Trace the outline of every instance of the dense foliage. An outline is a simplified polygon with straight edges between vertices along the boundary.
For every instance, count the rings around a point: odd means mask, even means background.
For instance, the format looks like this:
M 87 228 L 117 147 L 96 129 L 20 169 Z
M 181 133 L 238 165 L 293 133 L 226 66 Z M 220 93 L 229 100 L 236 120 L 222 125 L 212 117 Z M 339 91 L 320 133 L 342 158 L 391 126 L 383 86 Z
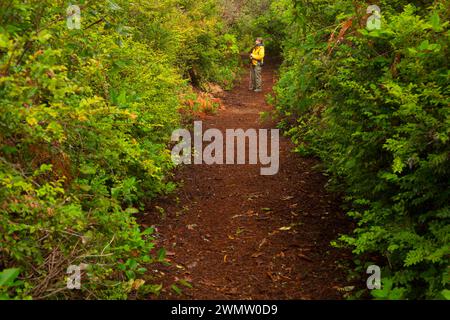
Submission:
M 355 254 L 364 254 L 364 264 L 383 263 L 382 282 L 385 289 L 372 291 L 375 297 L 394 299 L 448 298 L 450 239 L 450 187 L 450 149 L 449 142 L 450 134 L 449 29 L 450 3 L 446 1 L 376 1 L 381 10 L 381 29 L 368 30 L 366 26 L 368 5 L 373 4 L 360 1 L 302 0 L 278 0 L 274 6 L 281 9 L 288 36 L 284 41 L 284 62 L 280 79 L 276 88 L 276 102 L 278 110 L 284 119 L 282 123 L 298 146 L 296 151 L 319 156 L 323 161 L 324 169 L 330 176 L 330 186 L 344 193 L 349 209 L 348 214 L 358 222 L 353 234 L 342 236 L 339 243 L 349 245 Z
M 153 261 L 164 259 L 164 251 L 154 252 L 154 229 L 140 229 L 136 219 L 153 197 L 173 191 L 176 186 L 169 180 L 172 167 L 168 145 L 171 132 L 180 124 L 180 112 L 198 116 L 215 112 L 221 102 L 200 91 L 220 86 L 230 88 L 237 74 L 239 49 L 248 50 L 257 35 L 265 38 L 269 57 L 281 49 L 284 60 L 274 100 L 283 127 L 297 144 L 296 152 L 320 157 L 331 188 L 344 194 L 348 215 L 355 219 L 357 227 L 352 234 L 342 236 L 335 245 L 351 247 L 362 271 L 370 264 L 381 264 L 383 289 L 371 291 L 375 298 L 400 299 L 449 298 L 450 212 L 450 168 L 449 29 L 450 1 L 405 0 L 366 2 L 361 1 L 301 0 L 158 0 L 152 1 L 98 0 L 80 0 L 81 29 L 68 28 L 66 11 L 71 2 L 64 0 L 0 0 L 0 298 L 125 298 L 159 292 L 162 288 L 146 275 L 146 269 Z M 81 291 L 66 289 L 67 269 L 70 265 L 84 266 Z M 368 30 L 365 25 L 370 15 L 366 10 L 371 3 L 381 7 L 381 30 Z
M 284 25 L 280 17 L 280 12 L 273 6 L 275 1 L 269 0 L 221 0 L 223 4 L 223 15 L 226 29 L 231 33 L 236 35 L 239 46 L 242 50 L 247 51 L 254 45 L 254 41 L 256 37 L 263 37 L 267 55 L 271 57 L 279 55 L 282 41 L 285 37 L 285 30 Z
M 188 90 L 187 81 L 200 87 L 209 82 L 230 85 L 238 65 L 236 39 L 224 31 L 216 1 L 174 0 L 128 2 L 124 0 L 78 1 L 81 12 L 81 29 L 69 29 L 66 20 L 69 1 L 31 0 L 0 0 L 0 272 L 0 298 L 65 298 L 81 295 L 87 298 L 126 298 L 132 289 L 141 293 L 158 292 L 160 286 L 141 280 L 146 265 L 163 256 L 153 253 L 152 229 L 140 230 L 134 215 L 144 209 L 144 199 L 173 190 L 175 185 L 167 180 L 172 164 L 167 146 L 171 131 L 178 126 L 179 96 Z M 66 290 L 66 271 L 69 265 L 87 264 L 81 291 Z

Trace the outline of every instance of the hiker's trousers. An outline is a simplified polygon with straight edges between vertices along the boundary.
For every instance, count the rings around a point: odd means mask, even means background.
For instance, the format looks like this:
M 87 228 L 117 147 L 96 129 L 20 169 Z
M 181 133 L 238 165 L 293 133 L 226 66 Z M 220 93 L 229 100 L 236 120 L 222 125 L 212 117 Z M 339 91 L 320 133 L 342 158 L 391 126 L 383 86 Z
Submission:
M 250 80 L 249 89 L 252 90 L 261 90 L 262 88 L 262 76 L 261 74 L 262 68 L 259 64 L 255 65 L 251 64 L 250 69 Z

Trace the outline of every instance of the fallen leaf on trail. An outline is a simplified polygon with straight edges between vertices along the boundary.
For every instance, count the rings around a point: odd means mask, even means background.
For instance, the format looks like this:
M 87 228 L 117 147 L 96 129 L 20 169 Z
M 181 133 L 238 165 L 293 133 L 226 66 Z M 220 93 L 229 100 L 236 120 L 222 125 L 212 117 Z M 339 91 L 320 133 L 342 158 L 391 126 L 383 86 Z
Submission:
M 234 236 L 228 235 L 228 237 L 230 240 L 234 240 L 236 238 L 232 237 Z
M 279 230 L 282 231 L 286 231 L 291 230 L 292 227 L 290 226 L 286 226 L 284 227 L 280 227 Z
M 227 255 L 224 255 L 223 261 L 226 263 L 227 261 Z
M 214 286 L 214 287 L 217 286 L 215 283 L 205 280 L 199 280 L 198 283 L 205 285 L 209 287 Z
M 138 290 L 141 286 L 145 284 L 145 280 L 141 279 L 137 279 L 133 282 L 132 287 L 133 290 Z
M 289 277 L 284 275 L 280 275 L 280 277 L 281 277 L 288 280 L 292 280 L 293 279 Z
M 171 286 L 172 291 L 173 290 L 174 291 L 179 295 L 181 295 L 182 291 L 179 287 L 174 284 Z
M 310 262 L 314 261 L 312 259 L 300 253 L 299 252 L 298 256 L 303 259 L 308 261 Z
M 296 208 L 298 205 L 298 203 L 295 203 L 291 205 L 290 204 L 289 208 Z
M 354 290 L 355 287 L 354 286 L 350 286 L 342 287 L 334 286 L 333 288 L 341 292 L 349 292 L 353 290 Z
M 265 238 L 260 242 L 259 247 L 260 249 L 267 241 L 267 239 Z
M 191 224 L 186 226 L 188 227 L 187 228 L 190 230 L 194 230 L 194 228 L 198 225 L 196 224 Z
M 252 194 L 248 196 L 247 200 L 251 201 L 257 198 L 261 197 L 261 194 L 257 193 L 253 194 Z
M 267 272 L 267 274 L 272 281 L 275 282 L 279 280 L 281 278 L 278 275 L 272 272 Z
M 185 279 L 179 279 L 178 282 L 182 285 L 189 288 L 193 288 L 192 287 L 191 283 Z
M 295 198 L 292 196 L 287 196 L 280 198 L 284 201 L 289 200 Z
M 251 255 L 253 256 L 250 257 L 257 258 L 262 255 L 264 254 L 262 252 L 258 252 Z

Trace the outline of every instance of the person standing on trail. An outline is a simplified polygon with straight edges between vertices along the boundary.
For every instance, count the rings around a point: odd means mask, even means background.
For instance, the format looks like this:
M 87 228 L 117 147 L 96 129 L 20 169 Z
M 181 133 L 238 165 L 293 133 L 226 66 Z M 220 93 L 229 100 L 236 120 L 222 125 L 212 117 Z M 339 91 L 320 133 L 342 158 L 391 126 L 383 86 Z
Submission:
M 261 73 L 264 60 L 265 52 L 262 38 L 258 37 L 255 42 L 255 46 L 252 49 L 250 53 L 250 59 L 251 63 L 250 68 L 250 83 L 249 90 L 257 92 L 262 92 L 262 75 Z

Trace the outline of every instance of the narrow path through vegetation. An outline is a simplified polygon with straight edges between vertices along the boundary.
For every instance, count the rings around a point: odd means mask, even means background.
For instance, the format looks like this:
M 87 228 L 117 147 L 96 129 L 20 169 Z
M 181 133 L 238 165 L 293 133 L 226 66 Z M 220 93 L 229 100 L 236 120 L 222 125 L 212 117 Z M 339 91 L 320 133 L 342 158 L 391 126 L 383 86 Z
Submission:
M 450 299 L 450 116 L 449 55 L 450 0 L 419 1 L 245 0 L 157 0 L 36 1 L 0 0 L 0 300 L 139 299 L 378 299 L 397 300 Z M 259 165 L 192 165 L 175 167 L 170 155 L 172 134 L 181 127 L 191 129 L 195 118 L 203 121 L 203 129 L 265 129 L 282 128 L 290 134 L 281 138 L 279 174 L 262 177 Z M 267 64 L 263 69 L 264 86 L 262 94 L 248 91 L 248 74 L 237 80 L 242 58 L 262 58 L 262 42 Z M 272 108 L 276 108 L 277 119 L 266 119 Z M 279 65 L 267 61 L 276 56 L 283 58 Z M 272 90 L 274 98 L 268 106 L 265 98 Z M 329 245 L 336 238 L 342 250 Z
M 162 298 L 181 298 L 171 288 L 171 284 L 185 280 L 192 284 L 193 288 L 183 287 L 183 297 L 191 299 L 339 299 L 342 295 L 338 289 L 346 285 L 346 270 L 340 263 L 351 260 L 344 253 L 330 247 L 330 241 L 349 228 L 347 219 L 339 210 L 336 201 L 324 191 L 325 178 L 313 169 L 316 161 L 302 158 L 292 152 L 293 146 L 287 138 L 280 137 L 280 169 L 278 174 L 273 176 L 261 176 L 257 165 L 191 165 L 183 167 L 177 175 L 177 180 L 184 183 L 178 194 L 178 201 L 174 198 L 159 200 L 158 206 L 164 209 L 165 217 L 155 221 L 157 214 L 148 214 L 142 223 L 145 227 L 156 224 L 159 236 L 158 246 L 166 248 L 170 266 L 161 264 L 153 268 L 154 275 L 164 282 Z M 270 92 L 275 79 L 275 65 L 268 65 L 263 69 L 264 89 L 262 94 L 248 91 L 248 76 L 243 78 L 237 86 L 223 97 L 224 109 L 203 120 L 203 129 L 218 128 L 224 133 L 226 129 L 274 128 L 276 123 L 260 121 L 260 112 L 270 111 L 271 107 L 265 102 L 265 94 Z

